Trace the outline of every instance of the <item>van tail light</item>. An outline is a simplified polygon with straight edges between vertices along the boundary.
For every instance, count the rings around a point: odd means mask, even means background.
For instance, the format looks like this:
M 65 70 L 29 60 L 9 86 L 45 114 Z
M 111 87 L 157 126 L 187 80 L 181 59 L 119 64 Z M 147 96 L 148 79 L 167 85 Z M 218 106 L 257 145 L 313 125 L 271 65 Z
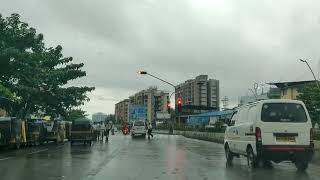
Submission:
M 310 141 L 313 141 L 314 140 L 314 136 L 315 136 L 313 128 L 311 128 L 310 131 Z
M 261 129 L 258 127 L 256 127 L 255 130 L 256 141 L 259 142 L 263 141 L 262 140 Z

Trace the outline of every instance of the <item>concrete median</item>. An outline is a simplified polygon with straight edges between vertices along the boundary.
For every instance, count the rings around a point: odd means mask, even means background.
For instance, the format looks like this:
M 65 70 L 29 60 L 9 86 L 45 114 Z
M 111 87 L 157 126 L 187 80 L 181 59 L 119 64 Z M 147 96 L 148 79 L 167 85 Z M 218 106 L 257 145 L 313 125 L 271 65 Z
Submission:
M 202 140 L 219 143 L 223 144 L 224 138 L 224 133 L 203 132 L 191 131 L 180 131 L 174 130 L 173 133 L 175 135 L 181 135 L 185 137 L 190 138 Z M 155 130 L 154 133 L 161 134 L 169 134 L 169 131 L 167 130 Z M 314 141 L 316 151 L 320 151 L 320 141 Z

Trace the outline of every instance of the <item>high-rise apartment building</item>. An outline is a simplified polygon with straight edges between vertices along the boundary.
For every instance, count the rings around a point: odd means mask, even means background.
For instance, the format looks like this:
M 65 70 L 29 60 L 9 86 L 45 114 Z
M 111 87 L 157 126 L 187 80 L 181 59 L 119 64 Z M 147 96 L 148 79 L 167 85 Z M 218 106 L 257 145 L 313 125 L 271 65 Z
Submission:
M 128 118 L 129 104 L 129 99 L 126 99 L 116 104 L 115 105 L 115 119 L 117 123 L 121 123 L 128 122 Z
M 137 93 L 130 97 L 129 96 L 130 105 L 142 105 L 146 106 L 147 110 L 147 119 L 150 123 L 156 120 L 157 113 L 166 113 L 167 111 L 167 103 L 169 99 L 169 93 L 161 90 L 159 90 L 155 87 L 150 87 L 149 89 L 143 90 Z
M 210 110 L 219 110 L 220 106 L 219 87 L 219 80 L 212 79 L 208 79 L 208 75 L 200 75 L 195 78 L 196 79 L 192 79 L 185 81 L 185 82 L 178 85 L 175 90 L 175 96 L 176 102 L 179 95 L 182 99 L 182 107 L 183 105 L 182 112 L 184 113 L 191 114 L 204 112 Z

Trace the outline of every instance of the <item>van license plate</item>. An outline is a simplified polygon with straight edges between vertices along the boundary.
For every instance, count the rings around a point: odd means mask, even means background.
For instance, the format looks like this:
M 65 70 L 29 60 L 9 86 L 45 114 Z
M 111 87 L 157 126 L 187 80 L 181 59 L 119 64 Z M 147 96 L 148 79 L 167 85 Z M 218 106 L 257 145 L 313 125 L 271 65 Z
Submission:
M 276 141 L 279 142 L 291 142 L 292 143 L 296 142 L 296 141 L 295 137 L 276 137 Z

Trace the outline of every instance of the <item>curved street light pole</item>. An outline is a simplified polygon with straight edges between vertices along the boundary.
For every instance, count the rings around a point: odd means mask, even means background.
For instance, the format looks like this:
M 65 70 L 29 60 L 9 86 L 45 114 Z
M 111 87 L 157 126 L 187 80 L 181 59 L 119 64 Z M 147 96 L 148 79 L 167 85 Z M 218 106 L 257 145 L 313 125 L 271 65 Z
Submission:
M 145 71 L 138 71 L 139 74 L 144 75 L 148 75 L 161 81 L 167 84 L 168 84 L 174 88 L 176 88 L 176 86 L 169 82 L 156 76 L 149 73 Z
M 300 59 L 300 61 L 306 63 L 306 64 L 311 72 L 313 76 L 315 81 L 316 81 L 317 87 L 320 88 L 319 82 L 316 77 L 314 73 L 307 60 Z

